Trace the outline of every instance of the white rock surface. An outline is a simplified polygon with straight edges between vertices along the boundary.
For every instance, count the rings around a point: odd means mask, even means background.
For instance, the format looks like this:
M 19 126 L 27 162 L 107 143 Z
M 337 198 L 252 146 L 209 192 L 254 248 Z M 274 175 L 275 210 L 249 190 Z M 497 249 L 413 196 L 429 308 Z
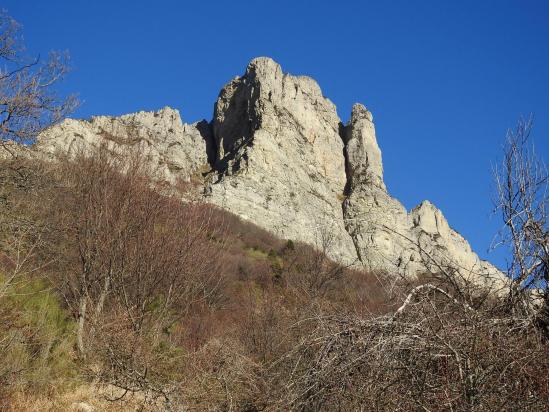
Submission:
M 209 127 L 205 121 L 193 124 L 183 124 L 179 112 L 168 107 L 155 112 L 141 112 L 118 117 L 102 116 L 93 117 L 89 120 L 79 120 L 67 119 L 61 123 L 49 129 L 39 136 L 34 148 L 39 152 L 52 155 L 59 151 L 67 152 L 71 154 L 78 150 L 86 150 L 105 144 L 112 150 L 135 150 L 147 155 L 152 165 L 160 174 L 163 178 L 172 183 L 179 179 L 187 181 L 204 166 L 208 164 L 207 151 L 207 143 L 209 131 Z
M 214 137 L 217 148 L 216 166 L 220 180 L 209 186 L 210 201 L 285 238 L 303 241 L 322 247 L 329 242 L 328 253 L 334 258 L 351 264 L 357 259 L 352 240 L 344 228 L 341 202 L 346 181 L 343 143 L 339 133 L 340 120 L 333 103 L 323 96 L 317 83 L 308 77 L 283 74 L 281 67 L 270 58 L 253 59 L 242 77 L 237 77 L 223 88 L 216 103 L 213 124 Z
M 76 402 L 72 404 L 72 409 L 76 412 L 96 412 L 96 408 L 93 407 L 93 406 L 86 402 Z
M 363 265 L 370 269 L 387 271 L 408 276 L 416 276 L 427 271 L 438 272 L 451 268 L 456 268 L 464 279 L 499 288 L 505 284 L 505 277 L 494 266 L 482 260 L 473 252 L 465 239 L 450 227 L 442 212 L 429 202 L 425 201 L 408 213 L 400 203 L 389 195 L 383 182 L 383 171 L 381 155 L 376 139 L 372 116 L 363 105 L 356 104 L 353 108 L 351 120 L 344 130 L 344 136 L 347 143 L 345 149 L 349 183 L 347 189 L 347 198 L 344 203 L 344 219 L 346 227 L 354 241 L 359 258 Z
M 360 186 L 373 186 L 385 191 L 385 185 L 383 179 L 383 169 L 381 151 L 377 143 L 372 114 L 361 104 L 358 103 L 353 106 L 350 124 L 344 129 L 343 136 L 345 143 L 345 152 L 347 160 L 347 171 L 349 188 L 346 190 L 352 190 Z
M 440 210 L 428 201 L 424 201 L 410 212 L 412 238 L 417 239 L 417 244 L 432 257 L 434 261 L 424 260 L 430 271 L 437 272 L 437 265 L 444 265 L 456 268 L 464 279 L 485 285 L 492 286 L 499 289 L 506 285 L 505 278 L 501 272 L 488 262 L 482 260 L 474 253 L 466 240 L 458 233 L 451 228 Z

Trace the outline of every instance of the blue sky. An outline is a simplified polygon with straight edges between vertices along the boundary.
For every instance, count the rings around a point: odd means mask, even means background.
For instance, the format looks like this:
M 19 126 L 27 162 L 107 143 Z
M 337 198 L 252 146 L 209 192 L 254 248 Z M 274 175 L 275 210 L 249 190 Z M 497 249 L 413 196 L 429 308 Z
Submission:
M 77 92 L 83 102 L 74 117 L 104 114 L 115 115 L 141 110 L 154 110 L 167 105 L 179 109 L 185 121 L 211 119 L 214 101 L 224 83 L 243 72 L 248 61 L 257 56 L 272 56 L 289 73 L 309 75 L 318 81 L 325 95 L 337 105 L 340 118 L 347 121 L 353 102 L 362 102 L 374 113 L 379 143 L 383 153 L 386 181 L 389 191 L 410 209 L 426 198 L 442 209 L 452 226 L 466 237 L 479 254 L 503 267 L 506 254 L 486 252 L 500 221 L 491 215 L 491 166 L 498 158 L 506 129 L 513 126 L 520 115 L 535 114 L 534 139 L 538 152 L 547 160 L 549 152 L 549 2 L 529 0 L 515 1 L 296 1 L 120 1 L 38 1 L 4 0 L 1 6 L 24 26 L 24 35 L 30 53 L 44 53 L 52 49 L 71 51 L 74 70 L 62 85 L 63 91 Z

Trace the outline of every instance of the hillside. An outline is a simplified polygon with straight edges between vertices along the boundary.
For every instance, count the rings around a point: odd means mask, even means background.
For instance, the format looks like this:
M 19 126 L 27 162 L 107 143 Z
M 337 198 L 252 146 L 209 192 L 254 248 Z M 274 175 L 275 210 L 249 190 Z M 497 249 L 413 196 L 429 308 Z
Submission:
M 499 410 L 511 404 L 521 410 L 543 410 L 549 399 L 548 350 L 531 323 L 509 315 L 499 299 L 487 296 L 485 289 L 455 283 L 443 273 L 425 274 L 412 281 L 389 272 L 370 272 L 336 264 L 322 251 L 303 243 L 281 239 L 225 210 L 205 203 L 188 184 L 170 185 L 150 179 L 158 175 L 141 155 L 118 156 L 104 147 L 51 162 L 19 159 L 1 162 L 0 279 L 0 351 L 3 360 L 0 369 L 0 410 L 13 411 L 217 410 L 222 411 L 302 410 L 415 410 L 422 407 L 432 410 Z
M 147 154 L 150 162 L 168 183 L 180 180 L 197 182 L 205 200 L 260 226 L 278 237 L 307 243 L 325 250 L 335 261 L 371 270 L 381 270 L 412 277 L 432 269 L 434 264 L 456 268 L 465 279 L 496 288 L 505 288 L 505 276 L 489 263 L 479 259 L 464 238 L 451 228 L 440 210 L 427 201 L 408 211 L 389 194 L 384 183 L 381 153 L 377 143 L 372 114 L 361 104 L 354 105 L 349 124 L 343 125 L 332 102 L 323 95 L 317 83 L 309 77 L 286 74 L 271 58 L 258 58 L 250 62 L 244 75 L 231 80 L 220 92 L 211 121 L 183 124 L 178 111 L 168 108 L 155 112 L 143 112 L 117 117 L 94 116 L 90 121 L 69 119 L 41 134 L 33 150 L 41 154 L 65 153 L 105 144 L 116 152 L 137 151 Z
M 549 412 L 549 119 L 545 114 L 549 105 L 549 2 L 291 2 L 198 2 L 45 1 L 3 0 L 0 9 L 0 412 Z
M 109 403 L 87 389 L 89 379 L 97 379 L 114 387 L 129 388 L 129 410 L 136 395 L 141 401 L 163 404 L 165 394 L 184 384 L 186 393 L 175 396 L 200 409 L 219 408 L 227 401 L 225 391 L 241 400 L 260 389 L 253 387 L 261 363 L 271 362 L 286 351 L 301 332 L 292 330 L 293 324 L 324 309 L 330 313 L 385 313 L 391 306 L 392 299 L 386 295 L 382 277 L 347 268 L 330 261 L 325 254 L 302 243 L 279 239 L 260 228 L 218 208 L 195 202 L 183 204 L 173 196 L 160 195 L 150 187 L 141 165 L 132 162 L 131 176 L 118 173 L 121 163 L 97 154 L 92 158 L 80 158 L 53 165 L 37 161 L 2 162 L 2 217 L 0 225 L 1 324 L 0 345 L 3 361 L 0 370 L 2 410 L 65 410 L 73 406 L 71 401 L 88 401 L 117 411 L 125 403 Z M 77 332 L 81 316 L 87 318 L 82 337 Z M 78 303 L 84 298 L 90 305 L 84 316 Z M 107 295 L 103 295 L 107 271 L 111 283 Z M 230 380 L 231 389 L 221 386 L 220 378 Z M 149 377 L 139 376 L 150 367 Z
M 86 120 L 53 118 L 28 128 L 23 112 L 18 136 L 1 141 L 0 152 L 0 411 L 62 411 L 281 411 L 413 410 L 442 411 L 546 410 L 549 403 L 549 294 L 541 281 L 547 280 L 547 234 L 542 190 L 548 179 L 541 174 L 539 186 L 512 186 L 500 191 L 505 213 L 519 212 L 505 221 L 521 233 L 509 276 L 480 259 L 434 205 L 426 200 L 408 212 L 389 192 L 383 178 L 383 164 L 371 113 L 361 104 L 354 104 L 348 125 L 341 122 L 335 107 L 312 78 L 287 74 L 270 57 L 251 60 L 244 74 L 228 82 L 218 95 L 212 119 L 185 125 L 177 111 L 170 108 L 115 117 L 99 116 Z M 530 126 L 520 122 L 512 142 L 524 144 Z M 507 154 L 524 153 L 516 143 Z M 510 156 L 507 165 L 523 164 Z M 31 145 L 25 138 L 38 130 Z M 530 205 L 542 205 L 536 215 Z

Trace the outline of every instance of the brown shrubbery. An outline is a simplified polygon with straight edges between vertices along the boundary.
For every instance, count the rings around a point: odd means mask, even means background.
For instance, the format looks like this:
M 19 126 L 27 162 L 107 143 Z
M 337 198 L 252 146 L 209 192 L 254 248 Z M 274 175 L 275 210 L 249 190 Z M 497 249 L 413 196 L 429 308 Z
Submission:
M 370 318 L 349 316 L 327 315 L 310 321 L 314 330 L 288 353 L 286 369 L 293 372 L 285 381 L 275 403 L 280 409 L 312 410 L 454 410 L 458 411 L 529 410 L 545 410 L 549 397 L 549 348 L 541 343 L 536 329 L 522 320 L 496 316 L 486 307 L 471 309 L 430 292 L 422 296 L 397 317 L 387 316 Z
M 440 274 L 409 284 L 379 273 L 374 275 L 335 264 L 323 252 L 296 242 L 278 239 L 259 228 L 217 208 L 192 200 L 192 193 L 185 193 L 186 202 L 150 177 L 155 172 L 144 167 L 143 157 L 120 158 L 102 149 L 54 164 L 27 163 L 24 178 L 6 166 L 2 187 L 3 210 L 1 218 L 0 282 L 0 355 L 7 360 L 0 368 L 3 409 L 21 409 L 21 399 L 62 397 L 79 384 L 102 388 L 96 402 L 111 402 L 115 409 L 135 408 L 136 403 L 152 410 L 180 407 L 191 410 L 306 410 L 543 410 L 549 398 L 549 350 L 528 319 L 509 316 L 497 300 L 483 296 L 478 290 L 461 289 Z

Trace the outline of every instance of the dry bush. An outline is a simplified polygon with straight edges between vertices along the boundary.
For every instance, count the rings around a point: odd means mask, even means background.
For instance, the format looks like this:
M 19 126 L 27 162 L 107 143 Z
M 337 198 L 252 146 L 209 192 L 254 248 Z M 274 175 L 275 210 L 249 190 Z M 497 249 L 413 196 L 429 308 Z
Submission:
M 103 378 L 109 376 L 108 382 L 132 391 L 148 390 L 158 392 L 153 379 L 155 367 L 162 369 L 161 358 L 166 355 L 158 348 L 163 345 L 170 346 L 167 330 L 189 312 L 193 306 L 205 303 L 213 308 L 218 302 L 222 279 L 216 257 L 223 249 L 223 227 L 212 223 L 209 211 L 194 203 L 183 203 L 175 197 L 162 194 L 150 177 L 154 172 L 146 169 L 144 158 L 139 155 L 125 158 L 115 156 L 103 147 L 94 152 L 79 155 L 73 160 L 65 159 L 56 171 L 61 184 L 54 199 L 57 211 L 52 224 L 62 230 L 67 245 L 58 259 L 67 270 L 62 272 L 62 289 L 67 301 L 78 320 L 78 348 L 83 357 L 94 354 L 107 361 L 104 367 L 110 372 L 98 374 Z M 143 369 L 149 374 L 145 380 Z M 159 350 L 155 353 L 143 349 Z
M 146 410 L 184 408 L 192 410 L 499 410 L 542 410 L 548 399 L 548 352 L 530 318 L 510 315 L 495 298 L 477 288 L 455 281 L 451 266 L 412 282 L 396 282 L 390 275 L 369 273 L 335 264 L 320 251 L 303 244 L 277 239 L 254 225 L 220 209 L 193 201 L 189 195 L 185 204 L 157 185 L 139 158 L 122 159 L 100 151 L 56 166 L 35 165 L 37 172 L 21 189 L 11 186 L 9 200 L 10 214 L 3 214 L 3 228 L 32 228 L 25 245 L 32 246 L 35 239 L 41 239 L 28 261 L 27 269 L 40 268 L 31 276 L 56 287 L 74 321 L 78 320 L 83 296 L 87 306 L 82 329 L 85 356 L 78 359 L 80 377 L 119 389 L 100 393 L 121 410 L 138 403 Z M 47 348 L 48 339 L 29 337 L 30 358 L 34 363 Z M 4 273 L 16 267 L 4 254 L 0 260 Z M 50 375 L 42 362 L 41 380 L 64 370 L 59 368 Z M 73 337 L 57 347 L 74 344 L 75 328 L 67 329 Z M 16 241 L 13 233 L 6 229 L 3 240 Z M 1 313 L 10 332 L 10 314 Z M 41 204 L 33 206 L 39 196 Z
M 28 282 L 31 269 L 33 276 L 55 286 L 59 294 L 54 299 L 62 298 L 78 324 L 76 336 L 81 359 L 87 358 L 83 369 L 94 372 L 102 381 L 143 393 L 163 395 L 172 385 L 176 360 L 171 355 L 182 349 L 172 330 L 197 308 L 212 311 L 223 301 L 224 275 L 219 257 L 224 250 L 224 226 L 216 220 L 212 209 L 191 201 L 183 203 L 172 195 L 168 195 L 151 177 L 155 171 L 148 170 L 141 155 L 121 159 L 100 147 L 96 152 L 83 153 L 55 164 L 31 163 L 24 172 L 33 172 L 23 186 L 15 169 L 5 169 L 11 173 L 5 181 L 14 184 L 1 186 L 3 193 L 9 191 L 1 221 L 0 255 L 3 264 L 0 273 L 11 269 L 9 276 L 0 278 L 0 286 L 24 277 Z M 25 235 L 26 245 L 32 246 L 32 254 L 18 254 L 26 266 L 12 259 L 14 245 L 21 245 L 13 229 Z M 146 380 L 141 375 L 147 370 Z
M 139 394 L 142 398 L 144 403 L 170 402 L 174 392 L 182 378 L 182 348 L 172 343 L 165 332 L 149 326 L 136 331 L 132 326 L 132 321 L 125 312 L 116 314 L 110 311 L 101 317 L 101 324 L 97 326 L 93 337 L 89 342 L 94 352 L 88 356 L 87 371 L 90 379 L 120 389 L 108 400 L 115 401 L 125 401 L 125 396 Z
M 213 339 L 186 359 L 186 369 L 188 373 L 181 386 L 180 400 L 189 410 L 254 411 L 264 410 L 266 396 L 268 396 L 268 391 L 263 375 L 265 371 L 263 367 L 246 355 L 239 342 L 232 339 L 217 340 Z
M 9 400 L 13 392 L 22 392 L 42 394 L 73 379 L 72 344 L 72 324 L 55 292 L 49 278 L 44 275 L 45 268 L 51 263 L 51 257 L 43 253 L 50 235 L 50 228 L 37 219 L 44 205 L 37 201 L 51 186 L 51 181 L 41 173 L 44 169 L 27 161 L 8 159 L 0 161 L 0 359 L 0 401 Z
M 549 400 L 549 348 L 542 343 L 538 333 L 529 320 L 495 316 L 490 305 L 474 309 L 433 286 L 426 284 L 417 287 L 403 306 L 393 314 L 379 317 L 321 316 L 310 320 L 315 330 L 284 357 L 287 380 L 273 399 L 275 408 L 298 410 L 453 410 L 457 411 L 528 410 L 543 410 Z

